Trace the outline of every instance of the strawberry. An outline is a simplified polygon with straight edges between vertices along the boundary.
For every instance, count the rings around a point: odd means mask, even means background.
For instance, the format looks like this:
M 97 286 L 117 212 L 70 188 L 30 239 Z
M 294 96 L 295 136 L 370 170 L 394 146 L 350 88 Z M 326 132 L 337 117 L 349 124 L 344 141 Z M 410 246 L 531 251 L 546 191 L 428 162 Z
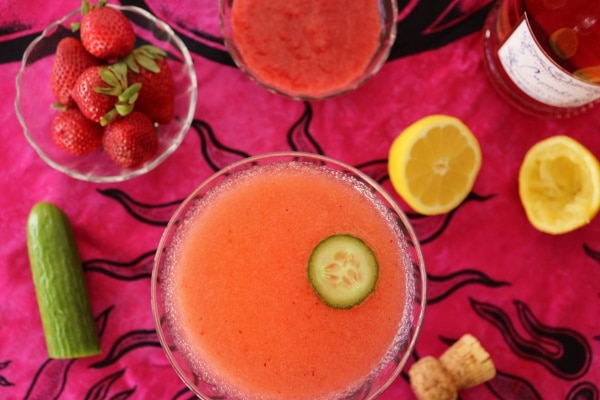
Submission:
M 137 85 L 127 86 L 126 71 L 126 66 L 123 64 L 116 63 L 111 66 L 94 66 L 87 69 L 78 77 L 72 91 L 72 97 L 79 108 L 84 115 L 91 120 L 99 123 L 104 126 L 113 118 L 118 114 L 125 115 L 132 111 L 137 94 L 141 85 Z
M 79 40 L 72 37 L 66 37 L 58 43 L 51 72 L 51 90 L 60 104 L 70 107 L 74 107 L 75 103 L 71 96 L 72 89 L 79 75 L 86 69 L 92 66 L 99 65 L 100 61 L 87 52 Z
M 128 55 L 125 60 L 129 68 L 128 73 L 128 80 L 129 84 L 140 83 L 141 87 L 135 105 L 135 109 L 144 112 L 155 122 L 162 124 L 167 124 L 174 118 L 174 101 L 175 93 L 174 82 L 171 70 L 165 58 L 166 53 L 162 50 L 150 45 L 145 45 L 137 48 Z
M 103 130 L 101 126 L 85 117 L 77 108 L 71 108 L 59 113 L 53 120 L 51 126 L 51 131 L 54 142 L 62 149 L 71 154 L 79 156 L 88 154 L 95 151 L 101 147 L 102 142 Z
M 96 57 L 103 60 L 111 60 L 121 58 L 128 54 L 133 49 L 136 38 L 132 24 L 122 12 L 116 9 L 106 6 L 106 0 L 99 0 L 97 6 L 90 5 L 87 0 L 83 0 L 81 8 L 82 18 L 79 24 L 80 36 L 83 44 L 87 51 Z
M 135 110 L 126 116 L 117 118 L 112 121 L 104 128 L 103 145 L 104 149 L 110 158 L 119 165 L 125 168 L 130 168 L 138 166 L 151 159 L 157 151 L 158 147 L 158 137 L 154 125 L 148 116 L 141 112 Z

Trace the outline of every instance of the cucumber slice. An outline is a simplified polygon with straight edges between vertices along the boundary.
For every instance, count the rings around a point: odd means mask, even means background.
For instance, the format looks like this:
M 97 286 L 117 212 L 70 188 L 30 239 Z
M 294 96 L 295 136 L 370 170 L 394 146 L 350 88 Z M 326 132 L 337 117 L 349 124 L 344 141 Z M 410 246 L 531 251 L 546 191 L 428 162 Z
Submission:
M 373 252 L 362 240 L 354 236 L 346 234 L 337 234 L 328 237 L 319 243 L 314 249 L 309 259 L 307 271 L 309 280 L 313 288 L 322 301 L 329 306 L 338 309 L 349 309 L 362 303 L 374 290 L 378 279 L 379 265 Z
M 64 212 L 52 203 L 39 202 L 31 209 L 27 223 L 27 243 L 29 259 L 49 357 L 64 359 L 98 355 L 101 351 L 95 320 L 92 314 L 79 254 L 70 222 Z

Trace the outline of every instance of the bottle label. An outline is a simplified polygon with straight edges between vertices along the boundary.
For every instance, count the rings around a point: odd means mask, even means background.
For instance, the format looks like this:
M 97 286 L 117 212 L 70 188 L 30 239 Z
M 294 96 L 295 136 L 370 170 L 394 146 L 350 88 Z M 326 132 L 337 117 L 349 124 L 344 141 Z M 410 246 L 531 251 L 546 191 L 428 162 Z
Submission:
M 600 98 L 600 85 L 588 83 L 576 77 L 557 66 L 541 48 L 535 39 L 526 16 L 507 40 L 500 48 L 498 52 L 500 61 L 506 72 L 515 84 L 528 95 L 540 102 L 551 106 L 568 108 L 582 106 Z

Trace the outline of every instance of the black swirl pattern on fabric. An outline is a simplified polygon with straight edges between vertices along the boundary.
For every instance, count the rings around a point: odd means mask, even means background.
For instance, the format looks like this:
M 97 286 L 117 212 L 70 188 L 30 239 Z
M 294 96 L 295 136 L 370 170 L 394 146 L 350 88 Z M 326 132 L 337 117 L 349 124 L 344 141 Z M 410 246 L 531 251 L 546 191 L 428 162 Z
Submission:
M 583 335 L 572 329 L 564 327 L 551 327 L 540 322 L 524 302 L 514 301 L 518 316 L 518 320 L 532 338 L 528 339 L 521 336 L 507 312 L 497 306 L 471 299 L 471 306 L 478 315 L 492 324 L 497 328 L 510 348 L 517 356 L 537 363 L 543 366 L 556 376 L 566 380 L 574 380 L 583 377 L 590 367 L 592 355 L 590 345 Z
M 96 323 L 98 330 L 99 337 L 102 337 L 105 331 L 111 311 L 112 311 L 114 306 L 109 306 L 111 307 L 108 307 L 103 311 L 96 317 Z
M 154 258 L 156 250 L 152 250 L 142 254 L 131 261 L 120 261 L 104 259 L 93 259 L 87 260 L 82 263 L 84 271 L 91 272 L 97 272 L 116 279 L 124 281 L 130 281 L 142 279 L 149 279 L 151 276 Z
M 166 226 L 169 220 L 183 200 L 183 198 L 168 202 L 156 204 L 148 204 L 136 200 L 122 190 L 111 188 L 106 189 L 97 189 L 101 195 L 114 199 L 133 217 L 139 221 L 154 226 Z
M 448 226 L 456 212 L 466 203 L 471 201 L 478 202 L 484 202 L 489 200 L 495 196 L 495 194 L 481 195 L 474 192 L 470 192 L 465 200 L 456 208 L 446 214 L 428 216 L 412 212 L 408 212 L 407 215 L 422 245 L 426 244 L 434 240 L 442 234 Z
M 498 399 L 515 400 L 541 400 L 542 398 L 539 393 L 531 383 L 524 379 L 524 378 L 501 371 L 497 371 L 495 378 L 485 383 L 487 387 Z
M 178 392 L 176 394 L 173 398 L 173 400 L 181 400 L 183 399 L 188 400 L 195 400 L 198 398 L 186 387 L 184 387 Z
M 14 383 L 12 382 L 7 378 L 3 375 L 0 375 L 0 385 L 1 387 L 5 387 L 14 386 Z M 9 361 L 4 361 L 0 362 L 0 371 L 5 369 L 8 368 L 11 363 L 10 359 Z
M 154 329 L 148 330 L 139 329 L 128 332 L 117 339 L 104 359 L 95 363 L 90 366 L 92 368 L 102 368 L 114 364 L 126 354 L 136 349 L 143 347 L 161 347 L 158 337 Z
M 313 114 L 313 110 L 311 104 L 308 102 L 304 102 L 305 109 L 302 115 L 290 128 L 287 134 L 287 140 L 289 145 L 292 150 L 296 151 L 319 154 L 323 155 L 324 153 L 321 147 L 311 134 L 310 129 L 310 125 Z
M 465 269 L 445 275 L 435 275 L 429 272 L 427 276 L 428 281 L 427 294 L 427 304 L 431 305 L 442 301 L 461 288 L 470 285 L 481 285 L 490 288 L 497 288 L 505 286 L 510 286 L 509 282 L 495 280 L 479 270 L 473 269 Z
M 479 32 L 492 5 L 493 1 L 478 9 L 466 11 L 462 6 L 466 4 L 466 1 L 443 0 L 428 2 L 417 2 L 410 0 L 398 0 L 400 12 L 414 3 L 414 8 L 410 8 L 410 13 L 396 25 L 399 33 L 391 50 L 389 59 L 392 60 L 434 49 L 439 48 L 472 33 Z
M 88 400 L 93 400 L 116 399 L 116 398 L 123 399 L 129 398 L 135 392 L 135 388 L 120 392 L 114 395 L 111 394 L 111 388 L 117 381 L 123 377 L 125 373 L 125 368 L 114 373 L 110 374 L 106 376 L 95 384 L 90 389 L 87 393 L 85 399 Z
M 207 122 L 195 119 L 192 122 L 192 128 L 198 135 L 200 139 L 201 153 L 208 164 L 215 172 L 237 161 L 239 161 L 250 156 L 250 154 L 242 150 L 226 146 L 218 140 L 211 126 Z
M 583 244 L 583 249 L 586 254 L 591 258 L 597 262 L 600 263 L 600 249 L 592 249 L 592 247 L 586 243 Z
M 573 387 L 569 392 L 567 396 L 566 400 L 598 400 L 600 397 L 600 391 L 597 385 L 593 383 L 589 382 L 580 382 Z
M 59 398 L 65 387 L 67 378 L 67 375 L 70 368 L 77 359 L 47 359 L 38 370 L 31 384 L 25 397 L 25 400 L 32 399 L 54 399 Z

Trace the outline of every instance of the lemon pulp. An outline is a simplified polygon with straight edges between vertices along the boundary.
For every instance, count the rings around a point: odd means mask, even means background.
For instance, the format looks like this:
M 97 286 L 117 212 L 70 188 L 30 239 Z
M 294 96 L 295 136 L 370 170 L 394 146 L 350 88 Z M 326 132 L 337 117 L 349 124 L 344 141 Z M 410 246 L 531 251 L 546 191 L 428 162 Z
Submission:
M 388 161 L 388 172 L 393 186 L 400 195 L 415 211 L 428 215 L 446 213 L 460 204 L 471 190 L 481 165 L 481 151 L 477 140 L 465 124 L 455 117 L 444 115 L 432 115 L 421 119 L 408 127 L 395 139 L 391 146 Z
M 519 194 L 528 219 L 535 228 L 543 232 L 554 234 L 565 233 L 576 229 L 590 222 L 595 216 L 600 208 L 600 164 L 593 154 L 581 144 L 568 136 L 557 135 L 539 142 L 529 149 L 522 163 L 519 173 Z

